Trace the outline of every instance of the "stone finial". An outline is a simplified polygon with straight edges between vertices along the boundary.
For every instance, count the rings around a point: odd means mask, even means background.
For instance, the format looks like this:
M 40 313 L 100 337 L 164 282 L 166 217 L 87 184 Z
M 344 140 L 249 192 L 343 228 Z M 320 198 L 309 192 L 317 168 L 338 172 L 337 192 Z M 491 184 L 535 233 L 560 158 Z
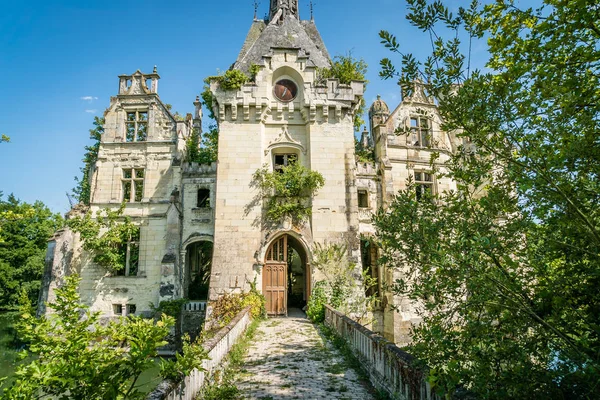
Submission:
M 153 71 L 154 74 L 157 74 L 157 65 L 155 65 Z

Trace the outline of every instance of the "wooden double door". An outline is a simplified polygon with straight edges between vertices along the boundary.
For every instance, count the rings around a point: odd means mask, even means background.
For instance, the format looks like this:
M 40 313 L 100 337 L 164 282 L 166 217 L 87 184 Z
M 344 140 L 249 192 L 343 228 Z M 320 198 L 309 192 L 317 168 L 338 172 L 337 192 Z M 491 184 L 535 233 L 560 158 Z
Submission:
M 263 273 L 263 293 L 266 299 L 266 310 L 269 315 L 287 315 L 288 261 L 288 236 L 284 235 L 273 242 L 267 251 Z
M 267 251 L 263 271 L 263 294 L 266 299 L 266 309 L 268 314 L 274 316 L 287 315 L 289 302 L 288 296 L 292 295 L 292 303 L 294 307 L 303 307 L 297 303 L 297 296 L 305 305 L 308 300 L 311 289 L 311 275 L 305 248 L 299 241 L 288 235 L 283 235 L 272 242 Z

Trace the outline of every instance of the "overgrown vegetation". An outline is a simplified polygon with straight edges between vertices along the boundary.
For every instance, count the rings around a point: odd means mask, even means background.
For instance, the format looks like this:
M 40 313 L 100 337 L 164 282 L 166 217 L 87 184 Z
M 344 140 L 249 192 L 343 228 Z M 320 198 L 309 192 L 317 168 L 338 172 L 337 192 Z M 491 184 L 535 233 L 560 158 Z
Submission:
M 216 120 L 213 109 L 213 95 L 210 86 L 211 82 L 217 82 L 219 86 L 222 90 L 238 90 L 245 84 L 254 78 L 260 67 L 253 65 L 251 68 L 252 77 L 250 77 L 240 70 L 232 69 L 218 75 L 207 77 L 204 81 L 205 85 L 202 93 L 201 94 L 203 101 L 209 112 L 209 117 L 214 120 Z
M 10 137 L 6 135 L 2 134 L 0 137 L 0 143 L 6 142 L 5 143 L 11 142 L 10 141 Z
M 169 300 L 160 301 L 158 307 L 151 303 L 150 308 L 153 313 L 158 316 L 164 314 L 178 320 L 181 315 L 183 306 L 190 300 L 184 298 L 179 299 Z
M 364 147 L 360 141 L 355 138 L 355 153 L 356 161 L 362 163 L 375 163 L 375 158 L 374 149 L 370 147 Z
M 194 128 L 191 135 L 186 142 L 186 161 L 201 164 L 210 164 L 217 161 L 218 153 L 218 129 L 216 125 L 211 125 L 207 133 L 200 134 L 198 129 Z
M 104 127 L 105 121 L 104 117 L 99 117 L 95 116 L 93 124 L 94 128 L 89 130 L 90 138 L 93 142 L 90 146 L 85 146 L 85 152 L 83 160 L 83 165 L 80 169 L 82 173 L 82 178 L 75 177 L 76 185 L 72 191 L 75 198 L 81 203 L 88 205 L 90 204 L 91 188 L 91 179 L 97 161 L 101 138 L 104 133 Z
M 325 276 L 327 280 L 316 282 L 307 306 L 307 316 L 314 322 L 320 322 L 324 321 L 325 311 L 324 306 L 327 304 L 360 323 L 365 324 L 369 322 L 365 319 L 375 306 L 377 299 L 375 295 L 366 296 L 365 292 L 376 285 L 376 281 L 365 273 L 359 275 L 356 271 L 356 264 L 349 262 L 347 255 L 347 246 L 339 244 L 324 244 L 316 243 L 313 252 L 312 265 Z
M 127 251 L 128 244 L 133 244 L 138 247 L 140 231 L 138 226 L 131 222 L 131 218 L 122 216 L 125 206 L 124 202 L 119 209 L 115 211 L 108 209 L 99 210 L 95 216 L 89 211 L 82 217 L 75 217 L 68 220 L 67 225 L 74 231 L 79 233 L 83 242 L 83 248 L 93 254 L 93 261 L 100 266 L 104 267 L 107 271 L 114 274 L 124 270 L 126 265 Z M 137 265 L 137 258 L 139 254 L 130 247 L 130 265 Z
M 21 356 L 34 355 L 31 361 L 18 366 L 15 380 L 12 385 L 4 390 L 3 400 L 38 398 L 40 393 L 61 398 L 92 399 L 141 399 L 146 396 L 139 391 L 138 378 L 143 371 L 154 366 L 153 357 L 157 356 L 157 349 L 167 343 L 164 340 L 174 322 L 172 318 L 164 315 L 157 321 L 134 317 L 120 318 L 105 324 L 100 322 L 100 313 L 90 312 L 87 306 L 81 304 L 78 289 L 79 277 L 69 275 L 64 286 L 56 290 L 57 300 L 48 306 L 56 312 L 36 319 L 30 302 L 23 296 L 21 316 L 17 323 L 17 330 L 21 338 L 30 345 Z M 203 362 L 202 354 L 196 351 L 174 361 L 166 361 L 162 370 L 172 374 L 182 374 Z
M 44 262 L 48 238 L 52 236 L 55 231 L 63 226 L 64 222 L 62 217 L 58 214 L 53 213 L 42 202 L 36 201 L 33 205 L 18 200 L 12 193 L 5 201 L 0 191 L 0 310 L 16 309 L 20 293 L 24 290 L 32 304 L 37 303 L 42 276 L 44 269 Z
M 401 56 L 401 69 L 397 71 L 390 59 L 382 60 L 382 76 L 398 80 L 406 94 L 413 90 L 415 79 L 422 81 L 427 94 L 437 98 L 445 132 L 456 132 L 466 142 L 447 163 L 448 172 L 437 176 L 457 181 L 456 191 L 434 194 L 431 201 L 417 201 L 413 187 L 399 193 L 386 213 L 375 219 L 388 267 L 402 268 L 404 278 L 398 281 L 393 292 L 421 304 L 422 323 L 415 328 L 410 352 L 431 366 L 431 381 L 448 394 L 461 384 L 483 399 L 600 399 L 600 217 L 600 171 L 598 137 L 600 130 L 600 10 L 595 2 L 536 1 L 529 9 L 520 9 L 514 1 L 499 0 L 482 7 L 476 0 L 455 14 L 440 1 L 407 0 L 409 22 L 432 37 L 433 53 L 422 62 L 402 51 L 396 37 L 386 31 L 380 34 L 385 46 Z M 486 40 L 490 56 L 484 72 L 471 69 L 470 50 L 482 39 Z
M 283 167 L 278 171 L 271 171 L 267 165 L 256 171 L 253 176 L 253 185 L 259 189 L 260 196 L 267 199 L 266 204 L 266 216 L 268 220 L 274 223 L 278 223 L 285 217 L 291 217 L 294 223 L 298 223 L 311 215 L 311 209 L 310 200 L 325 183 L 323 176 L 319 172 L 309 170 L 297 162 L 293 162 L 288 165 Z
M 367 63 L 362 59 L 355 59 L 350 52 L 346 55 L 339 55 L 334 57 L 330 68 L 322 68 L 318 69 L 318 80 L 322 82 L 328 79 L 338 79 L 341 84 L 348 85 L 353 81 L 363 81 L 365 86 L 365 91 L 368 83 L 366 79 L 366 75 L 368 67 Z M 366 125 L 363 116 L 366 111 L 366 103 L 363 97 L 358 109 L 355 114 L 354 119 L 354 123 L 355 131 L 359 131 L 362 125 Z
M 211 315 L 211 319 L 219 323 L 219 327 L 223 327 L 227 325 L 243 310 L 247 307 L 251 307 L 250 312 L 253 319 L 261 319 L 266 318 L 266 300 L 264 296 L 257 288 L 256 277 L 254 281 L 250 284 L 251 288 L 249 292 L 241 293 L 225 293 L 219 296 L 218 300 L 211 303 L 213 310 Z
M 244 358 L 257 333 L 257 329 L 262 319 L 260 318 L 252 321 L 243 337 L 233 346 L 224 362 L 227 367 L 224 371 L 213 375 L 209 384 L 204 387 L 199 395 L 198 399 L 209 400 L 237 400 L 242 398 L 242 394 L 234 383 L 234 380 L 244 362 Z

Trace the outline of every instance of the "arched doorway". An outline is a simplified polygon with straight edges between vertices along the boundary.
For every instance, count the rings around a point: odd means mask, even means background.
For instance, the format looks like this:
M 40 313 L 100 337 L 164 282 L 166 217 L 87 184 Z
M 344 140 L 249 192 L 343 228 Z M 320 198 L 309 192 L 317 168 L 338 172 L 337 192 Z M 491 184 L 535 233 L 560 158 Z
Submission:
M 263 271 L 263 293 L 266 299 L 266 306 L 268 315 L 287 315 L 288 308 L 302 308 L 306 305 L 310 292 L 311 275 L 306 250 L 299 240 L 290 235 L 285 234 L 276 238 L 267 249 Z
M 189 244 L 186 249 L 186 278 L 187 286 L 186 288 L 187 298 L 191 300 L 206 300 L 208 297 L 211 269 L 213 250 L 213 243 L 209 241 L 200 241 Z

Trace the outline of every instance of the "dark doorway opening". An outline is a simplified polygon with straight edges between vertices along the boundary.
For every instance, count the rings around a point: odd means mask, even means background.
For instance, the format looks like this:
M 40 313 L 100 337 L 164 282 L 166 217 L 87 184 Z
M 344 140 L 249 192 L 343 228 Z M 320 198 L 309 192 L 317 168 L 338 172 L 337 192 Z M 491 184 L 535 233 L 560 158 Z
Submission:
M 187 288 L 187 297 L 191 300 L 207 300 L 209 288 L 213 249 L 213 243 L 209 241 L 194 242 L 186 247 L 186 258 L 187 274 L 186 279 L 188 283 Z

